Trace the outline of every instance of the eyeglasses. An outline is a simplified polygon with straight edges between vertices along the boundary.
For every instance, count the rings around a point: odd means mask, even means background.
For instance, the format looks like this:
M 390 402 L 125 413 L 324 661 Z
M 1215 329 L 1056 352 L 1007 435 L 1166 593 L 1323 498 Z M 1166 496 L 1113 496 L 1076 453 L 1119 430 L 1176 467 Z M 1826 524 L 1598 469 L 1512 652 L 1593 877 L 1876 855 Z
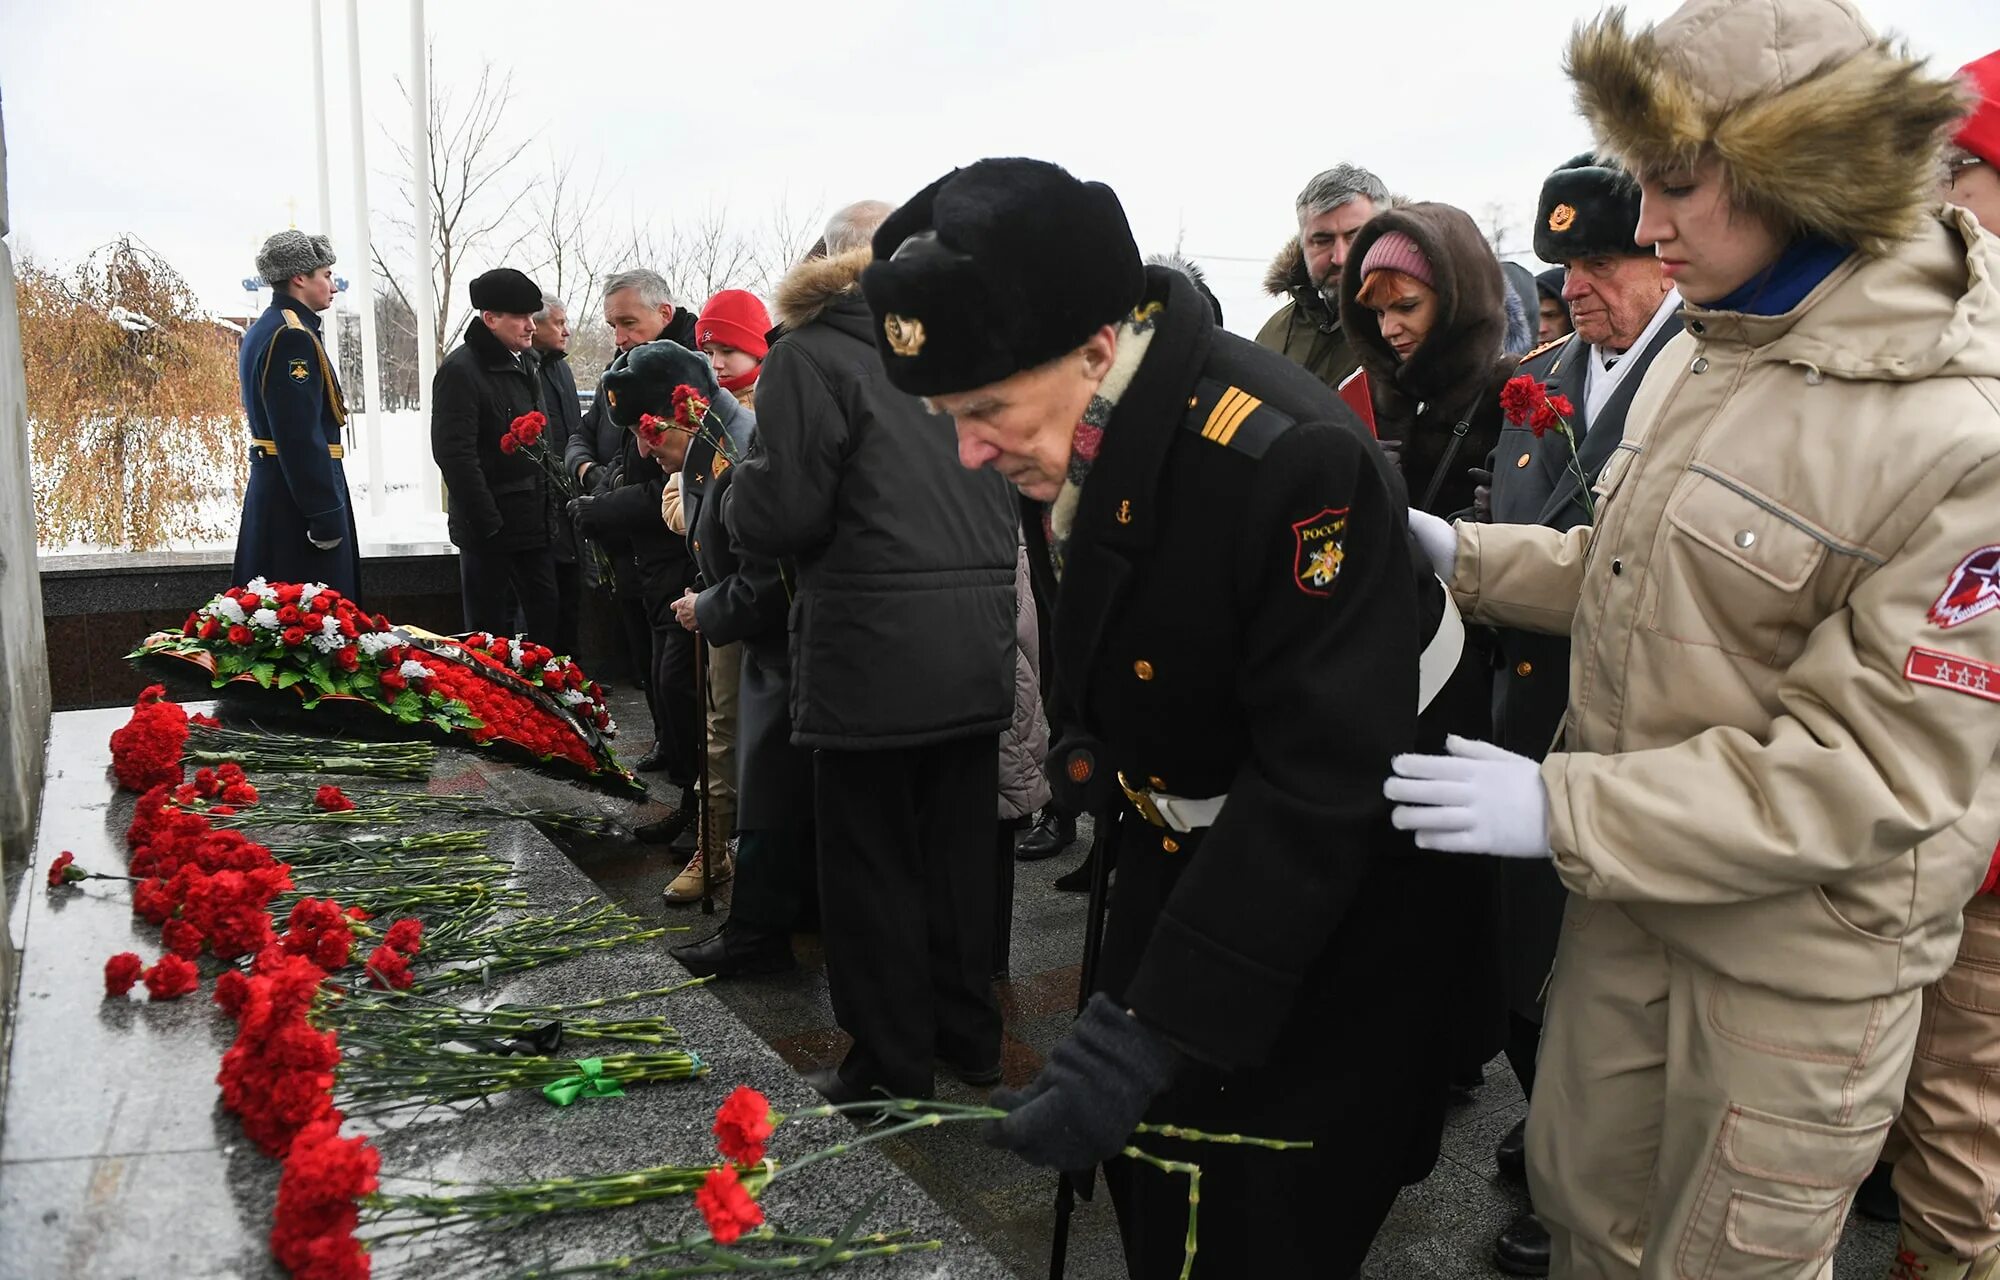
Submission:
M 1954 189 L 1961 173 L 1986 162 L 1978 156 L 1965 156 L 1947 161 L 1946 168 L 1948 177 L 1947 184 Z

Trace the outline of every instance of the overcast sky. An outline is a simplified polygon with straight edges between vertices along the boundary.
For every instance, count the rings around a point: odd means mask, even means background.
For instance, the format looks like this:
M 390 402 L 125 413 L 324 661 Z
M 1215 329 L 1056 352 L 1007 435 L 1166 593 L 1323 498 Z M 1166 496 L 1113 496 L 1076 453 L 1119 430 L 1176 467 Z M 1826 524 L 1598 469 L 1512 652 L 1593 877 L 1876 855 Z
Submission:
M 988 7 L 907 0 L 693 4 L 429 0 L 441 82 L 463 88 L 487 61 L 515 76 L 510 129 L 535 136 L 535 163 L 563 155 L 601 173 L 616 205 L 687 219 L 718 205 L 754 222 L 779 203 L 826 210 L 865 196 L 900 202 L 949 167 L 999 153 L 1044 157 L 1118 190 L 1144 252 L 1183 246 L 1209 269 L 1233 329 L 1252 333 L 1274 306 L 1259 289 L 1265 264 L 1294 228 L 1290 203 L 1307 176 L 1342 159 L 1371 166 L 1398 192 L 1481 210 L 1505 201 L 1521 248 L 1542 175 L 1588 143 L 1559 64 L 1570 25 L 1593 7 L 1545 0 L 1393 0 L 1374 4 L 1150 1 L 1024 0 Z M 164 254 L 218 310 L 237 307 L 260 240 L 291 221 L 317 231 L 309 1 L 0 0 L 0 108 L 4 109 L 14 251 L 67 262 L 126 232 Z M 378 232 L 399 200 L 382 125 L 407 138 L 410 115 L 391 78 L 409 71 L 409 7 L 403 0 L 363 0 L 361 22 L 370 196 Z M 1865 13 L 1947 71 L 2000 45 L 2000 18 L 1990 0 L 1862 0 Z M 345 273 L 354 266 L 344 4 L 326 6 L 334 182 L 331 233 Z M 1665 17 L 1671 0 L 1633 0 L 1639 18 Z

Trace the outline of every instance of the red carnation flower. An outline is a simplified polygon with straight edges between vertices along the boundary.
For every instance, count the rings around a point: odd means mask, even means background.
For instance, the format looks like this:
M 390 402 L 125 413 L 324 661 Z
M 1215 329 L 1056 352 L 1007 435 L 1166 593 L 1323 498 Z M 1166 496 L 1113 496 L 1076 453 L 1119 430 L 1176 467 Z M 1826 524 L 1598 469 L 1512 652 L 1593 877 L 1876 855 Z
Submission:
M 281 1174 L 270 1242 L 273 1255 L 297 1280 L 365 1280 L 370 1268 L 370 1257 L 353 1236 L 359 1221 L 360 1201 L 379 1186 L 379 1156 L 365 1137 L 340 1138 L 341 1114 L 331 1111 L 302 1125 L 291 1140 Z
M 61 887 L 69 882 L 68 870 L 74 862 L 74 853 L 63 850 L 51 864 L 47 878 L 49 888 Z M 83 877 L 79 868 L 78 879 Z
M 185 919 L 168 919 L 162 927 L 162 942 L 169 952 L 183 959 L 192 960 L 200 954 L 204 944 L 204 937 L 197 928 Z
M 222 727 L 221 722 L 215 717 L 205 714 L 197 713 L 189 716 L 189 724 L 217 730 Z
M 197 635 L 204 640 L 213 640 L 222 630 L 222 625 L 216 617 L 210 616 L 202 620 Z
M 227 969 L 218 977 L 212 996 L 213 1001 L 233 1018 L 239 1018 L 250 994 L 250 981 L 237 969 Z
M 765 1145 L 775 1130 L 767 1097 L 748 1086 L 739 1085 L 717 1111 L 713 1127 L 721 1155 L 738 1165 L 755 1165 L 764 1159 Z
M 139 980 L 144 968 L 142 960 L 136 953 L 122 952 L 109 958 L 104 965 L 104 979 L 107 996 L 125 996 Z
M 358 650 L 350 646 L 336 651 L 334 658 L 335 665 L 347 672 L 356 672 L 360 666 Z
M 379 989 L 393 988 L 400 990 L 408 989 L 413 985 L 414 977 L 409 969 L 408 959 L 401 953 L 386 945 L 377 947 L 370 955 L 366 963 L 371 985 Z
M 296 604 L 301 598 L 303 593 L 302 584 L 292 583 L 277 583 L 273 588 L 276 599 L 283 604 Z
M 285 645 L 296 648 L 306 643 L 306 633 L 301 627 L 293 626 L 282 631 L 281 637 Z
M 183 623 L 183 635 L 191 637 L 197 634 L 200 623 L 199 613 L 191 612 Z
M 227 634 L 227 639 L 230 643 L 240 646 L 248 646 L 253 642 L 254 636 L 252 631 L 247 626 L 240 624 L 234 624 L 229 627 Z
M 398 670 L 391 668 L 386 668 L 380 674 L 380 684 L 383 689 L 392 693 L 402 692 L 407 686 L 407 682 Z
M 300 623 L 303 615 L 295 603 L 285 603 L 277 611 L 279 621 L 286 626 L 294 626 Z M 279 598 L 284 599 L 282 591 Z
M 317 789 L 314 799 L 315 805 L 322 810 L 330 812 L 343 812 L 355 810 L 357 806 L 344 793 L 338 786 L 331 784 L 323 784 Z
M 174 999 L 195 991 L 199 984 L 198 970 L 191 962 L 176 955 L 170 954 L 164 956 L 150 969 L 143 974 L 150 1000 L 159 1001 Z
M 503 436 L 499 442 L 500 451 L 504 454 L 511 455 L 517 451 L 519 441 L 512 433 Z
M 222 790 L 220 797 L 227 805 L 253 805 L 258 803 L 260 798 L 259 793 L 254 786 L 246 782 L 235 782 Z
M 1516 426 L 1526 424 L 1538 401 L 1545 398 L 1545 388 L 1530 375 L 1516 375 L 1504 384 L 1501 394 L 1501 407 L 1508 422 Z
M 733 1243 L 747 1230 L 761 1225 L 764 1219 L 761 1209 L 740 1182 L 734 1167 L 725 1166 L 708 1171 L 702 1187 L 696 1193 L 696 1204 L 703 1216 L 715 1241 L 725 1245 Z
M 397 921 L 388 929 L 385 939 L 384 945 L 407 956 L 414 956 L 420 951 L 422 930 L 422 922 L 413 918 L 406 918 Z

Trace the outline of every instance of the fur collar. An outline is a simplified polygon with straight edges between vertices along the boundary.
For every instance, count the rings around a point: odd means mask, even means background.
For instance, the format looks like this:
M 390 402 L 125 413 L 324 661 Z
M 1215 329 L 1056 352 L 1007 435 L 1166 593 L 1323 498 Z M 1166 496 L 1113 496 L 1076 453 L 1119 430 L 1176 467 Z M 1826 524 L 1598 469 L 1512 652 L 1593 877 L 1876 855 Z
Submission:
M 1878 257 L 1917 231 L 1934 196 L 1934 155 L 1964 110 L 1963 91 L 1952 82 L 1927 76 L 1924 64 L 1876 35 L 1845 7 L 1797 5 L 1798 14 L 1779 21 L 1770 5 L 1726 0 L 1692 0 L 1663 24 L 1630 33 L 1621 7 L 1574 31 L 1565 59 L 1580 109 L 1592 128 L 1600 154 L 1639 174 L 1679 168 L 1710 152 L 1722 159 L 1734 199 L 1792 237 L 1814 233 Z
M 786 331 L 793 331 L 817 321 L 833 303 L 846 296 L 860 296 L 860 274 L 872 261 L 872 248 L 863 247 L 835 257 L 810 259 L 793 268 L 782 280 L 775 291 L 772 311 L 778 327 Z
M 1289 238 L 1268 267 L 1262 283 L 1268 295 L 1279 298 L 1291 296 L 1293 289 L 1308 287 L 1304 254 L 1296 235 Z

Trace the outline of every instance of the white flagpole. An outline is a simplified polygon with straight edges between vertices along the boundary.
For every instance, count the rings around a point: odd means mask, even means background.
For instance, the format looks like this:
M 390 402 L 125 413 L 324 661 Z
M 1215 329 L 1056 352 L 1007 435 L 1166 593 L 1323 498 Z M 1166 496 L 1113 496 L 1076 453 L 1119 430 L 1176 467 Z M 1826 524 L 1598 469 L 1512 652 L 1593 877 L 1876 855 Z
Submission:
M 312 230 L 317 234 L 332 236 L 332 212 L 330 192 L 330 167 L 328 133 L 328 103 L 326 87 L 322 0 L 311 0 L 313 70 L 313 96 L 315 108 L 317 183 L 317 221 Z M 336 371 L 339 367 L 339 330 L 336 307 L 330 307 L 323 317 L 324 343 L 331 353 Z
M 437 356 L 434 338 L 438 300 L 434 297 L 431 184 L 429 158 L 428 79 L 425 0 L 411 0 L 412 187 L 414 194 L 416 239 L 415 300 L 417 338 L 419 406 L 427 431 Z M 443 510 L 441 477 L 433 461 L 421 467 L 423 510 L 428 513 Z
M 358 5 L 358 0 L 346 0 L 351 133 L 356 232 L 356 268 L 353 279 L 360 293 L 357 301 L 362 339 L 363 380 L 366 400 L 365 443 L 371 514 L 379 518 L 386 513 L 385 475 L 382 442 L 383 406 L 378 365 L 367 178 Z

